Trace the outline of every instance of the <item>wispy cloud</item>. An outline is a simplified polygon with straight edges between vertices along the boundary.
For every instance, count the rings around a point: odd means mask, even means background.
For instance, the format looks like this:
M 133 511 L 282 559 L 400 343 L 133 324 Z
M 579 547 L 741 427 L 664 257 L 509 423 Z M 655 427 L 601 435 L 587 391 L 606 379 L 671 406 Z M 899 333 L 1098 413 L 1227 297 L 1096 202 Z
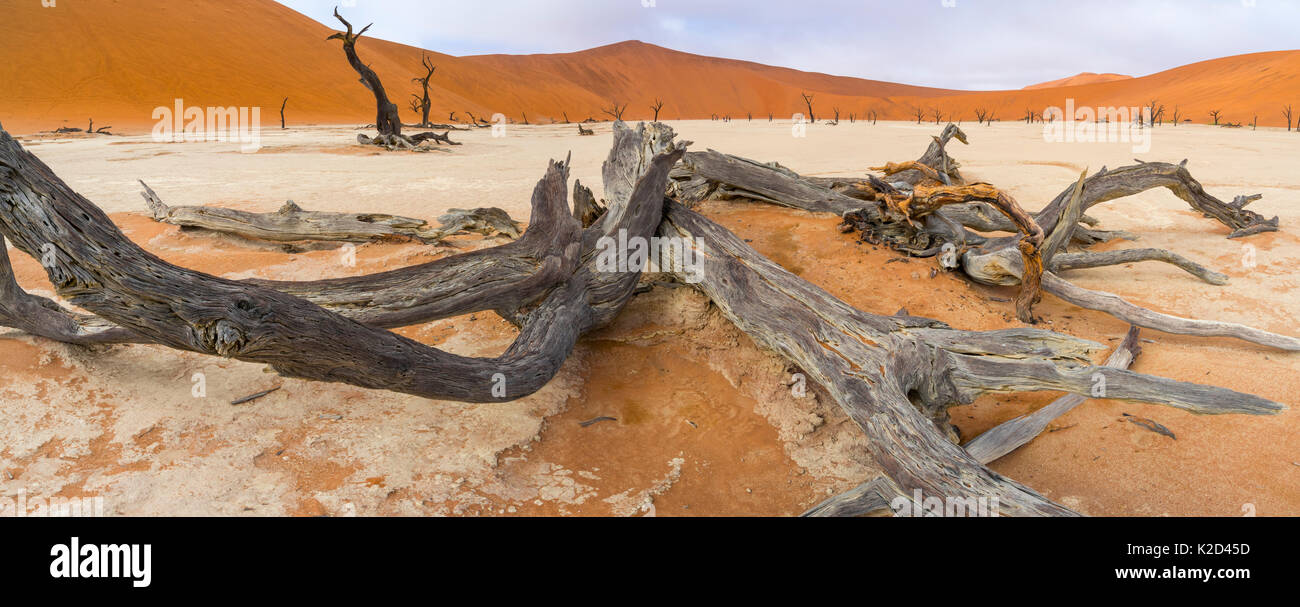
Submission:
M 1276 0 L 953 0 L 947 8 L 941 0 L 802 0 L 796 3 L 731 0 L 491 0 L 480 2 L 429 2 L 425 0 L 356 0 L 356 6 L 341 9 L 354 22 L 374 22 L 375 36 L 455 55 L 568 52 L 634 39 L 697 54 L 736 58 L 806 70 L 936 87 L 969 89 L 1014 88 L 1090 70 L 1143 75 L 1193 62 L 1236 54 L 1293 48 L 1295 23 L 1300 23 L 1300 1 Z M 338 0 L 278 0 L 289 7 L 332 26 L 331 12 Z

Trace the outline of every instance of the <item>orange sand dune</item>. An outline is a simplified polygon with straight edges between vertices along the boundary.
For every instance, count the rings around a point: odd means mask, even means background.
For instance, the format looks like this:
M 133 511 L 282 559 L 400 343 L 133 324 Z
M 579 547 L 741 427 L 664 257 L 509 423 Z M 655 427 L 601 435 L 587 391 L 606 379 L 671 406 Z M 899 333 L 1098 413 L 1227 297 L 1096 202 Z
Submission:
M 433 89 L 435 121 L 446 121 L 453 110 L 462 121 L 468 111 L 484 117 L 499 112 L 518 122 L 526 115 L 532 123 L 605 117 L 599 110 L 615 100 L 628 105 L 625 119 L 649 119 L 654 98 L 664 99 L 663 119 L 707 118 L 714 114 L 765 120 L 769 113 L 782 120 L 804 111 L 800 92 L 814 93 L 818 119 L 829 119 L 838 106 L 842 119 L 876 110 L 882 119 L 911 120 L 914 108 L 937 109 L 953 120 L 974 120 L 974 108 L 993 109 L 999 119 L 1009 120 L 1075 99 L 1078 106 L 1136 106 L 1155 99 L 1199 122 L 1208 121 L 1207 111 L 1222 108 L 1226 120 L 1249 123 L 1257 113 L 1261 125 L 1283 125 L 1282 104 L 1300 104 L 1300 50 L 1264 53 L 1208 61 L 1141 78 L 1048 89 L 990 92 L 950 91 L 804 72 L 741 61 L 703 57 L 629 41 L 573 54 L 455 57 L 367 37 L 358 46 L 360 54 L 379 74 L 409 122 L 416 117 L 406 106 L 424 52 L 438 65 Z M 0 48 L 0 79 L 7 87 L 0 99 L 0 122 L 16 133 L 85 126 L 90 118 L 119 132 L 142 132 L 156 123 L 152 111 L 183 99 L 186 106 L 261 107 L 264 126 L 276 123 L 281 101 L 287 96 L 289 124 L 373 123 L 373 100 L 346 63 L 338 41 L 325 41 L 332 29 L 270 0 L 196 0 L 180 3 L 163 0 L 79 0 L 44 9 L 38 2 L 7 3 L 0 11 L 5 28 Z
M 1077 86 L 1132 79 L 1132 76 L 1110 73 L 1100 74 L 1089 72 L 1085 72 L 1074 76 L 1043 83 L 1027 86 L 1023 90 L 1033 90 L 1057 88 L 1072 86 Z

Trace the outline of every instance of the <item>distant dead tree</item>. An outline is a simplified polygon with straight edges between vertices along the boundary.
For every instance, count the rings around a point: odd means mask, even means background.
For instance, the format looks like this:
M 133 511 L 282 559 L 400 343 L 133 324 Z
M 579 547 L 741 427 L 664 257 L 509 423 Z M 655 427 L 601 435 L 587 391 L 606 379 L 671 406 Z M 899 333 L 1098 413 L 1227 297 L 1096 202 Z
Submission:
M 609 116 L 615 121 L 622 121 L 624 112 L 625 112 L 628 104 L 619 105 L 617 101 L 614 101 L 609 108 L 601 108 L 601 112 Z
M 1258 115 L 1256 114 L 1255 113 L 1252 123 L 1252 129 L 1253 131 L 1257 130 L 1258 119 Z
M 1023 119 L 1027 124 L 1032 124 L 1035 115 L 1032 109 L 1025 109 L 1025 115 Z
M 986 117 L 986 126 L 990 126 L 996 119 L 995 110 L 990 110 Z
M 286 130 L 285 110 L 289 98 L 285 97 L 282 103 L 280 110 L 281 124 L 282 130 Z
M 1165 106 L 1160 104 L 1156 98 L 1148 102 L 1147 107 L 1150 113 L 1149 122 L 1152 127 L 1156 126 L 1157 121 L 1162 124 L 1165 111 Z
M 1293 110 L 1292 105 L 1288 104 L 1283 108 L 1283 114 L 1287 121 L 1287 130 L 1289 133 L 1292 129 L 1293 117 Z
M 925 108 L 918 106 L 913 109 L 913 114 L 916 119 L 918 125 L 923 123 L 926 113 Z
M 448 121 L 451 122 L 457 122 L 456 113 L 455 111 L 450 111 Z
M 856 114 L 854 113 L 850 113 L 849 116 L 850 122 L 851 124 L 855 124 L 856 120 Z
M 342 41 L 346 56 L 351 66 L 361 77 L 361 81 L 374 95 L 376 102 L 376 127 L 381 136 L 400 136 L 402 127 L 397 106 L 389 100 L 381 81 L 375 72 L 360 60 L 355 48 L 356 43 L 372 25 L 368 25 L 354 35 L 352 25 L 340 16 L 336 7 L 334 17 L 344 24 L 347 29 L 345 33 L 335 33 L 326 39 L 338 39 Z
M 110 126 L 105 126 L 95 129 L 94 124 L 93 117 L 89 121 L 88 127 L 85 131 L 89 134 L 100 134 L 113 135 L 107 130 L 113 128 Z
M 937 125 L 941 123 L 943 115 L 941 109 L 937 108 L 931 108 L 931 116 L 935 124 Z
M 568 116 L 567 117 L 567 112 L 562 112 L 563 117 L 564 121 L 563 123 L 566 124 L 570 124 L 570 120 Z
M 987 109 L 982 107 L 980 107 L 973 110 L 977 118 L 978 124 L 983 124 L 988 116 L 989 113 Z
M 771 112 L 768 113 L 769 123 L 772 123 L 774 120 L 774 114 Z
M 526 125 L 530 125 L 530 123 L 525 112 L 522 113 L 523 124 Z
M 867 113 L 867 118 L 873 125 L 877 123 L 878 113 L 875 109 L 869 109 Z
M 834 117 L 833 121 L 827 124 L 838 125 L 840 120 L 840 109 L 837 107 L 833 107 Z
M 432 124 L 430 118 L 430 113 L 432 105 L 429 89 L 430 81 L 436 69 L 427 55 L 422 56 L 422 65 L 427 73 L 423 76 L 411 79 L 413 83 L 421 84 L 423 96 L 412 95 L 413 99 L 412 107 L 417 109 L 421 116 L 420 127 L 427 127 Z
M 660 112 L 664 105 L 663 101 L 657 98 L 654 103 L 654 104 L 650 106 L 652 110 L 654 115 L 653 122 L 658 122 Z
M 1179 106 L 1175 106 L 1172 112 L 1172 122 L 1175 127 L 1178 126 L 1181 121 L 1182 116 L 1181 111 Z
M 752 114 L 751 112 L 747 112 L 747 116 L 748 122 L 752 122 L 753 118 Z
M 1211 110 L 1207 113 L 1212 117 L 1213 121 L 1212 126 L 1220 126 L 1220 118 L 1222 114 L 1221 110 L 1215 109 L 1217 110 Z
M 810 123 L 814 123 L 816 120 L 813 107 L 814 95 L 807 94 L 806 92 L 801 92 L 801 96 L 805 103 L 808 113 L 808 119 Z
M 352 25 L 341 16 L 335 7 L 334 15 L 346 28 L 346 32 L 339 32 L 329 36 L 326 40 L 341 39 L 348 62 L 361 77 L 361 82 L 373 93 L 376 103 L 376 128 L 380 136 L 372 139 L 364 135 L 358 135 L 358 141 L 364 144 L 375 144 L 391 148 L 412 149 L 426 141 L 458 145 L 449 139 L 448 134 L 424 133 L 411 137 L 402 135 L 402 124 L 397 105 L 390 100 L 377 74 L 359 58 L 355 47 L 357 42 L 372 25 L 368 25 L 359 32 L 354 33 Z

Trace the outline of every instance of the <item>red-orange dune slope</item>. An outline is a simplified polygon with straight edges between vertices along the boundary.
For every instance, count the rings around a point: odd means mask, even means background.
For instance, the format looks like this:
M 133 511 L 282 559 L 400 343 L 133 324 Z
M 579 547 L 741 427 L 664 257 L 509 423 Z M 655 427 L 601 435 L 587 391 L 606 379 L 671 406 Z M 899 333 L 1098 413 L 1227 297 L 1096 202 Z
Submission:
M 1024 90 L 1032 90 L 1047 89 L 1094 84 L 1108 82 L 1132 79 L 1132 76 L 1111 73 L 1101 74 L 1089 72 L 1085 72 L 1080 74 L 1070 77 L 1024 87 Z
M 462 121 L 468 111 L 484 117 L 499 112 L 518 122 L 526 112 L 532 123 L 605 117 L 600 110 L 616 101 L 627 106 L 626 119 L 648 119 L 654 98 L 664 99 L 664 119 L 707 118 L 714 114 L 765 121 L 769 113 L 782 120 L 804 110 L 800 92 L 814 94 L 817 118 L 827 120 L 838 106 L 842 119 L 876 110 L 882 119 L 910 120 L 914 108 L 937 109 L 953 119 L 972 121 L 976 107 L 994 110 L 999 119 L 1009 120 L 1075 99 L 1077 105 L 1134 106 L 1156 99 L 1200 122 L 1210 109 L 1222 109 L 1227 120 L 1248 122 L 1258 113 L 1261 125 L 1282 125 L 1281 105 L 1300 105 L 1300 51 L 1254 54 L 1209 61 L 1142 78 L 1049 89 L 973 93 L 935 89 L 811 73 L 744 62 L 698 56 L 631 41 L 572 54 L 457 57 L 366 37 L 357 47 L 363 59 L 377 71 L 409 122 L 416 117 L 406 106 L 424 52 L 439 66 L 433 82 L 434 121 L 446 121 L 453 110 Z M 0 123 L 14 132 L 52 130 L 60 126 L 113 125 L 118 132 L 140 132 L 154 125 L 153 108 L 172 107 L 179 97 L 188 106 L 260 106 L 264 125 L 277 122 L 280 103 L 287 96 L 289 124 L 374 122 L 373 99 L 346 63 L 338 41 L 325 41 L 332 30 L 271 0 L 76 0 L 45 9 L 39 2 L 5 2 L 0 8 L 0 83 Z

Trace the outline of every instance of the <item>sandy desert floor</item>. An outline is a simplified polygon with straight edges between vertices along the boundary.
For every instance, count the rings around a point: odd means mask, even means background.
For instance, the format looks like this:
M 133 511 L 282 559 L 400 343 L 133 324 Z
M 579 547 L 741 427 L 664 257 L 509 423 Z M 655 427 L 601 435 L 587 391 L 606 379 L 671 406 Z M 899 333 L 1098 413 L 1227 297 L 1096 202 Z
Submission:
M 662 288 L 637 298 L 615 325 L 583 340 L 556 380 L 531 398 L 505 405 L 466 405 L 275 377 L 260 366 L 147 346 L 73 347 L 11 334 L 0 340 L 0 496 L 103 496 L 109 513 L 123 515 L 791 515 L 864 480 L 874 469 L 856 427 L 823 395 L 796 399 L 786 387 L 792 368 L 756 346 L 691 290 Z M 360 245 L 355 268 L 343 265 L 336 246 L 313 246 L 299 252 L 155 223 L 144 215 L 137 179 L 146 181 L 171 205 L 204 204 L 271 212 L 289 198 L 308 210 L 371 211 L 434 219 L 445 209 L 497 206 L 526 222 L 529 196 L 549 160 L 573 151 L 573 176 L 600 193 L 600 167 L 609 148 L 607 123 L 581 139 L 571 126 L 511 126 L 501 139 L 484 130 L 452 134 L 466 145 L 422 154 L 376 152 L 356 146 L 352 127 L 323 127 L 264 132 L 261 152 L 243 155 L 230 143 L 155 144 L 146 136 L 81 138 L 23 137 L 24 142 L 74 188 L 104 208 L 134 241 L 173 263 L 224 276 L 304 280 L 380 271 L 454 254 L 456 249 L 397 244 Z M 1157 128 L 1150 151 L 1135 155 L 1130 144 L 1045 143 L 1040 126 L 965 126 L 973 145 L 949 148 L 968 176 L 1004 187 L 1028 209 L 1039 209 L 1087 169 L 1130 164 L 1134 159 L 1188 162 L 1192 173 L 1217 197 L 1264 193 L 1252 209 L 1282 219 L 1283 232 L 1229 242 L 1226 228 L 1197 214 L 1167 191 L 1150 192 L 1093 209 L 1105 228 L 1138 232 L 1139 243 L 1111 243 L 1101 248 L 1167 247 L 1232 276 L 1229 287 L 1208 286 L 1162 263 L 1079 271 L 1070 279 L 1165 312 L 1244 323 L 1299 336 L 1300 180 L 1293 167 L 1300 135 L 1276 129 L 1232 130 L 1195 126 Z M 1087 515 L 1241 515 L 1248 504 L 1260 515 L 1300 515 L 1300 433 L 1295 409 L 1274 417 L 1200 417 L 1164 407 L 1092 400 L 1057 422 L 1051 431 L 992 467 Z M 867 312 L 890 314 L 901 308 L 969 330 L 1016 326 L 1011 291 L 975 286 L 947 272 L 931 278 L 932 259 L 888 264 L 898 256 L 837 233 L 838 218 L 745 203 L 708 203 L 702 210 L 784 266 Z M 672 125 L 695 146 L 783 164 L 808 176 L 859 175 L 869 166 L 918 157 L 939 127 L 894 123 L 810 127 L 806 138 L 792 138 L 790 124 L 685 122 Z M 1151 331 L 1135 370 L 1252 393 L 1292 406 L 1300 403 L 1300 357 L 1231 340 L 1178 337 Z M 457 354 L 499 354 L 514 337 L 511 325 L 487 312 L 403 329 L 402 334 Z M 1051 401 L 1057 394 L 987 397 L 952 413 L 966 438 Z M 1056 330 L 1114 345 L 1128 327 L 1047 296 L 1038 310 Z M 52 290 L 36 261 L 11 250 L 21 284 L 47 296 Z M 1125 413 L 1153 419 L 1176 433 L 1176 441 L 1127 423 Z M 230 400 L 276 386 L 284 388 L 249 405 L 231 406 Z M 205 376 L 206 398 L 193 396 L 195 373 Z M 579 423 L 602 415 L 619 420 L 582 427 Z M 467 236 L 460 247 L 495 245 Z

